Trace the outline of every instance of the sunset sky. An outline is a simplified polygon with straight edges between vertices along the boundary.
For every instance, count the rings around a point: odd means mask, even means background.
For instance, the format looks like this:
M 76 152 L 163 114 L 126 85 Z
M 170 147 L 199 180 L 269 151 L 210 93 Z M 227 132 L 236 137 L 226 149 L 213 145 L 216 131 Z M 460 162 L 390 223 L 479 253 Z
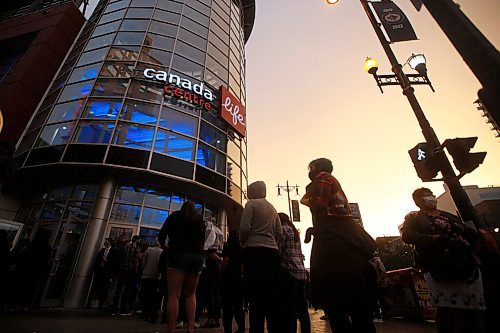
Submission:
M 354 0 L 341 0 L 337 5 L 327 5 L 325 0 L 256 0 L 256 16 L 254 29 L 246 47 L 247 66 L 247 121 L 249 182 L 264 180 L 268 187 L 268 198 L 279 211 L 289 212 L 286 195 L 278 197 L 275 186 L 289 181 L 290 185 L 298 185 L 301 196 L 308 182 L 307 167 L 309 161 L 318 157 L 326 157 L 333 160 L 334 174 L 339 180 L 350 202 L 359 203 L 365 228 L 373 236 L 398 235 L 397 227 L 408 211 L 416 209 L 411 198 L 411 191 L 422 186 L 430 187 L 438 195 L 444 192 L 442 182 L 422 183 L 417 176 L 407 151 L 424 140 L 412 109 L 398 86 L 384 87 L 384 94 L 380 93 L 373 78 L 362 70 L 366 56 L 377 58 L 380 64 L 379 74 L 391 74 L 389 62 L 359 2 Z M 474 104 L 480 84 L 425 8 L 418 13 L 408 0 L 395 0 L 411 20 L 419 40 L 393 44 L 392 48 L 402 65 L 412 53 L 424 53 L 427 59 L 428 74 L 437 92 L 432 92 L 428 86 L 415 86 L 415 93 L 428 119 L 441 141 L 447 138 L 475 136 L 479 138 L 473 150 L 488 152 L 485 162 L 471 174 L 461 178 L 462 185 L 500 186 L 500 139 L 496 138 Z M 498 49 L 500 39 L 498 14 L 500 10 L 500 2 L 496 0 L 458 0 L 460 7 Z M 302 222 L 296 224 L 302 231 L 311 225 L 309 210 L 301 206 Z M 413 73 L 409 66 L 404 66 L 405 73 Z M 305 246 L 304 253 L 309 255 L 309 247 Z M 291 199 L 300 199 L 293 194 Z
M 275 186 L 288 180 L 293 185 L 298 184 L 302 195 L 308 182 L 307 167 L 309 161 L 318 157 L 326 157 L 333 160 L 335 176 L 339 179 L 349 200 L 359 203 L 365 228 L 373 236 L 398 235 L 397 227 L 407 212 L 416 208 L 411 198 L 411 191 L 422 186 L 430 187 L 437 195 L 444 191 L 442 182 L 422 183 L 417 176 L 407 151 L 424 139 L 410 105 L 398 86 L 384 87 L 384 94 L 380 93 L 373 78 L 362 70 L 366 56 L 378 59 L 380 64 L 379 74 L 391 74 L 390 65 L 359 1 L 341 0 L 337 5 L 327 5 L 324 0 L 257 0 L 255 26 L 246 48 L 247 66 L 249 181 L 264 180 L 268 186 L 268 198 L 278 210 L 288 212 L 286 196 L 277 196 Z M 416 95 L 428 119 L 441 141 L 447 138 L 479 136 L 474 151 L 487 151 L 488 155 L 482 165 L 471 174 L 461 178 L 462 185 L 500 186 L 500 139 L 496 138 L 474 104 L 480 84 L 425 8 L 418 13 L 408 0 L 396 1 L 410 19 L 419 40 L 392 44 L 393 50 L 402 65 L 412 53 L 424 53 L 427 59 L 429 76 L 436 90 L 433 94 L 428 86 L 415 86 Z M 500 2 L 495 0 L 457 0 L 465 13 L 497 48 L 500 40 L 498 14 L 500 10 Z M 301 206 L 302 222 L 295 224 L 304 231 L 310 224 L 311 218 L 307 208 Z M 412 73 L 411 67 L 405 66 L 405 72 Z M 307 245 L 303 250 L 307 255 L 310 249 Z

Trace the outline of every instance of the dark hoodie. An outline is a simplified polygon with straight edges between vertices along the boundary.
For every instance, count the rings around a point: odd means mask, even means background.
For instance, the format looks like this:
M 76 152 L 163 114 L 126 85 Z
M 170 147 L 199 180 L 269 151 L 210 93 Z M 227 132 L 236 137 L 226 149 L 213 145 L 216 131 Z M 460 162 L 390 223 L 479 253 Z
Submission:
M 278 250 L 278 243 L 283 236 L 281 224 L 276 209 L 265 199 L 266 193 L 266 184 L 262 181 L 258 181 L 248 185 L 248 196 L 249 200 L 245 206 L 242 216 L 240 227 L 240 239 L 242 248 L 251 247 L 261 247 L 272 248 Z

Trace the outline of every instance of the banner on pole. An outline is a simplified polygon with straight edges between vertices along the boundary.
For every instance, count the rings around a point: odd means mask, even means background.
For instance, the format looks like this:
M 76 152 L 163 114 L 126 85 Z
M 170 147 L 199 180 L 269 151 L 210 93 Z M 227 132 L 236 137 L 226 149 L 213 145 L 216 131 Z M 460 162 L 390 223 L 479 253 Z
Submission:
M 399 7 L 390 0 L 386 0 L 378 2 L 370 2 L 383 26 L 391 42 L 396 42 L 414 40 L 418 39 L 407 17 Z
M 291 200 L 292 212 L 292 221 L 296 222 L 300 221 L 300 217 L 299 202 L 298 200 Z

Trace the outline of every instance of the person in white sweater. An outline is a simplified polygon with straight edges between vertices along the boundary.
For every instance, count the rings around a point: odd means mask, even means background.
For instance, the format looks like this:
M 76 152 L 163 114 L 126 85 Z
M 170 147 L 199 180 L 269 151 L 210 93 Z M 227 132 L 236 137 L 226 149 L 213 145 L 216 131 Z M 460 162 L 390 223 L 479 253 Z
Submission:
M 280 321 L 277 314 L 277 302 L 278 278 L 280 270 L 280 257 L 278 245 L 283 236 L 281 224 L 277 211 L 266 199 L 266 186 L 264 182 L 258 181 L 248 185 L 247 193 L 249 200 L 246 204 L 242 214 L 239 233 L 243 252 L 244 271 L 246 284 L 246 292 L 250 307 L 250 333 L 264 333 L 264 323 L 267 319 L 268 332 L 273 333 L 279 330 Z

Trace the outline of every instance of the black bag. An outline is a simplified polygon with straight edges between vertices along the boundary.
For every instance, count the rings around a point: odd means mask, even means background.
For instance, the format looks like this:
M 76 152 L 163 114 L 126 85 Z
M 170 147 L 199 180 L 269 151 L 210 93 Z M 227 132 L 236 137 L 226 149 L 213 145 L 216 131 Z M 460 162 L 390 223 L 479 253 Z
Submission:
M 444 237 L 441 237 L 433 244 L 432 249 L 425 258 L 425 262 L 433 279 L 437 282 L 467 281 L 474 282 L 477 276 L 476 262 L 471 249 L 462 242 L 457 240 Z

